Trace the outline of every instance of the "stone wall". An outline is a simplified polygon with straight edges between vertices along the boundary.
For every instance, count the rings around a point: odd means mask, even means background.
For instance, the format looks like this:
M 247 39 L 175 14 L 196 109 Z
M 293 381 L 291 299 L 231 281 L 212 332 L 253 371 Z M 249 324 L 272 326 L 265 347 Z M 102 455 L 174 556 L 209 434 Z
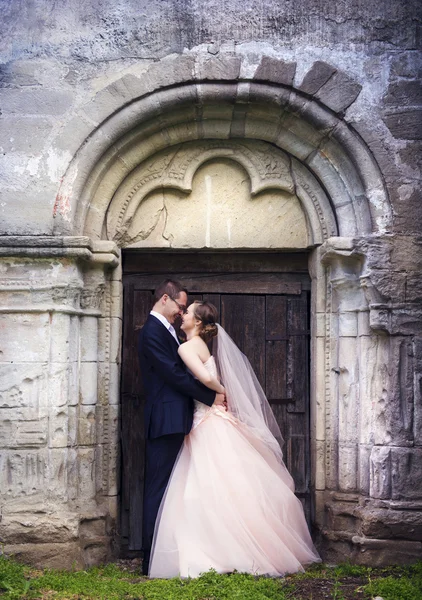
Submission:
M 420 164 L 421 110 L 418 2 L 390 1 L 386 3 L 269 2 L 95 2 L 52 4 L 44 1 L 0 4 L 2 39 L 0 50 L 0 170 L 2 182 L 0 206 L 0 281 L 2 337 L 0 343 L 0 538 L 9 550 L 36 564 L 70 566 L 96 563 L 115 554 L 119 490 L 118 423 L 121 320 L 120 248 L 128 247 L 309 249 L 312 281 L 312 443 L 315 520 L 322 552 L 331 560 L 350 558 L 359 562 L 409 561 L 421 553 L 422 523 L 421 357 L 422 353 Z M 203 202 L 210 180 L 229 197 L 224 218 L 206 221 Z M 181 198 L 198 209 L 187 214 L 182 232 L 173 206 Z M 251 201 L 260 226 L 252 230 L 244 214 Z M 275 207 L 277 219 L 263 218 L 269 206 Z

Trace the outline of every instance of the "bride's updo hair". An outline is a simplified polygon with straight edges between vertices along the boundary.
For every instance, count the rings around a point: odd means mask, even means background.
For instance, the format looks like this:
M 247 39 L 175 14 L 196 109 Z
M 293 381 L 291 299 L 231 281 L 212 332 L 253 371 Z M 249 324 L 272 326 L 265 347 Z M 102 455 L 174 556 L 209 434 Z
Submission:
M 198 334 L 203 340 L 207 343 L 218 334 L 218 329 L 216 323 L 218 316 L 218 312 L 216 308 L 213 304 L 206 301 L 194 301 L 194 314 L 195 318 L 201 321 L 202 327 Z

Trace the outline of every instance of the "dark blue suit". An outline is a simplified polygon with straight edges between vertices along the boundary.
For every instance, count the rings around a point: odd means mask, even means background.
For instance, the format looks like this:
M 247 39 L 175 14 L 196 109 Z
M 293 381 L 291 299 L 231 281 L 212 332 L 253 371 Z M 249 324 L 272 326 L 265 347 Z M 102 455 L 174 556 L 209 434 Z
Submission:
M 157 513 L 173 467 L 185 436 L 191 429 L 193 418 L 193 397 L 211 407 L 215 398 L 215 392 L 209 389 L 196 380 L 187 372 L 184 364 L 178 354 L 178 344 L 166 327 L 154 315 L 150 315 L 140 333 L 138 346 L 140 366 L 146 395 L 145 416 L 146 451 L 143 520 L 143 543 L 145 567 L 148 563 Z

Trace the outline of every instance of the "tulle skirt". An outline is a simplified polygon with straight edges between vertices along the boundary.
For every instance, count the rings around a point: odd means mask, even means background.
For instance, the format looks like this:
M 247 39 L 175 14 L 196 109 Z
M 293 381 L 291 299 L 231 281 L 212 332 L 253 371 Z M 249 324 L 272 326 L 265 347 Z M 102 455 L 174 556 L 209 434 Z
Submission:
M 320 560 L 310 537 L 301 502 L 294 494 L 293 481 L 285 466 L 275 458 L 272 452 L 243 425 L 230 414 L 212 407 L 186 438 L 174 468 L 158 514 L 155 528 L 149 576 L 153 578 L 196 577 L 212 568 L 221 573 L 236 571 L 262 575 L 278 576 L 303 570 L 304 565 Z

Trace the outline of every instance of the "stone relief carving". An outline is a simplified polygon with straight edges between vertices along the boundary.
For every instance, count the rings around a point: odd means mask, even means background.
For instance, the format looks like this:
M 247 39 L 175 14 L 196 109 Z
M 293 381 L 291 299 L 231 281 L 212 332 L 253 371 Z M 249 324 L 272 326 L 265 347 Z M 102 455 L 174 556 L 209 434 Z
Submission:
M 146 240 L 155 245 L 172 246 L 177 243 L 172 235 L 167 232 L 168 208 L 165 202 L 156 202 L 155 208 L 147 210 L 148 216 L 140 221 L 137 215 L 152 194 L 157 194 L 162 190 L 168 190 L 167 194 L 180 195 L 181 199 L 192 193 L 194 177 L 203 164 L 211 160 L 233 160 L 245 169 L 250 183 L 250 197 L 252 201 L 264 192 L 279 190 L 282 199 L 299 197 L 303 210 L 310 225 L 307 229 L 308 242 L 301 242 L 305 247 L 311 242 L 321 241 L 336 232 L 334 221 L 326 222 L 325 214 L 330 203 L 323 198 L 324 193 L 315 181 L 310 182 L 306 180 L 313 176 L 303 167 L 295 174 L 292 169 L 299 169 L 286 154 L 265 142 L 251 141 L 219 141 L 189 142 L 161 152 L 137 167 L 116 192 L 107 214 L 107 233 L 121 246 L 127 246 Z M 288 222 L 279 233 L 279 247 L 293 244 L 282 237 L 289 226 Z
M 81 308 L 85 309 L 89 308 L 96 309 L 100 309 L 101 305 L 104 298 L 105 289 L 105 285 L 106 284 L 102 283 L 98 285 L 93 287 L 86 287 L 82 290 L 81 294 L 80 301 Z

